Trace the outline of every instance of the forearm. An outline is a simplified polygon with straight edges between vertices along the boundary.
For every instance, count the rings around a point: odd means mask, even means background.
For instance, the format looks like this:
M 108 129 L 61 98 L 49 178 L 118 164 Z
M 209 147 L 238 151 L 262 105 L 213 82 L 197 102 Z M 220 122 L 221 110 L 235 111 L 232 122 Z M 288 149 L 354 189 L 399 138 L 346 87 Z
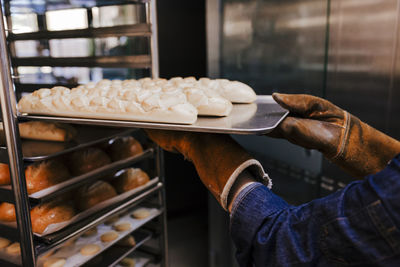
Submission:
M 370 176 L 366 180 L 353 183 L 341 191 L 324 198 L 316 200 L 298 207 L 291 206 L 260 184 L 254 183 L 244 188 L 235 198 L 231 210 L 231 234 L 238 251 L 237 256 L 240 266 L 291 266 L 297 264 L 304 264 L 318 266 L 329 266 L 335 261 L 350 264 L 357 264 L 378 263 L 382 259 L 391 259 L 400 253 L 400 249 L 397 249 L 400 244 L 400 215 L 398 211 L 400 207 L 400 155 L 383 172 Z

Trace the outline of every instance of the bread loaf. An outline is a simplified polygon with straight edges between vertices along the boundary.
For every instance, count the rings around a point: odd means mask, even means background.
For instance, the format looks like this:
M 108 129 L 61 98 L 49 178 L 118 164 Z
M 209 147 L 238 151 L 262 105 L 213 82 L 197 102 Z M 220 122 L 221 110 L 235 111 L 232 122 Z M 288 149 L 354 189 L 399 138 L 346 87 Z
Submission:
M 102 181 L 97 181 L 90 185 L 86 185 L 79 189 L 77 193 L 76 200 L 76 204 L 79 210 L 83 211 L 92 207 L 100 203 L 117 195 L 115 190 L 109 183 Z
M 73 207 L 70 205 L 61 201 L 51 201 L 34 207 L 31 211 L 31 216 L 32 228 L 33 232 L 37 233 L 42 234 L 48 225 L 67 221 L 71 219 L 76 213 Z
M 109 147 L 108 151 L 113 161 L 116 161 L 130 157 L 140 154 L 144 151 L 141 145 L 134 137 L 128 136 L 129 137 L 124 137 L 118 138 L 114 140 L 113 141 Z
M 87 149 L 75 152 L 70 155 L 70 169 L 74 175 L 80 175 L 91 171 L 98 168 L 106 165 L 110 163 L 111 161 L 109 157 L 105 152 L 100 149 L 96 148 L 87 148 Z
M 9 168 L 8 164 L 0 163 L 0 185 L 7 185 L 11 183 L 10 176 Z
M 64 181 L 70 177 L 68 169 L 60 162 L 56 160 L 46 160 L 48 161 L 39 162 L 28 166 L 25 171 L 26 182 L 28 194 L 31 194 L 46 188 Z
M 19 123 L 20 134 L 22 138 L 39 140 L 56 141 L 68 141 L 72 139 L 76 134 L 76 130 L 71 126 L 67 124 L 55 123 L 49 122 L 33 121 L 28 122 Z
M 7 222 L 11 222 L 16 221 L 16 215 L 14 205 L 6 202 L 2 202 L 4 203 L 0 203 L 0 221 Z
M 139 168 L 128 168 L 130 169 L 126 169 L 124 173 L 118 177 L 115 178 L 112 183 L 118 193 L 123 193 L 136 188 L 145 184 L 150 181 L 150 179 L 146 172 L 145 172 Z

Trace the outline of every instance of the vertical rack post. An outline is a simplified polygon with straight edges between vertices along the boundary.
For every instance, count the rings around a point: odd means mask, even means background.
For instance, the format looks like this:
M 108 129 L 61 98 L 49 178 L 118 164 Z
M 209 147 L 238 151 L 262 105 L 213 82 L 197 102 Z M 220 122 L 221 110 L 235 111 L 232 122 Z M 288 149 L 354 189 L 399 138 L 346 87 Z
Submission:
M 150 24 L 151 28 L 150 45 L 151 60 L 152 62 L 151 75 L 153 79 L 155 78 L 159 78 L 159 68 L 158 47 L 158 38 L 157 23 L 156 0 L 151 0 L 150 3 L 148 2 L 145 3 L 146 11 L 146 23 Z
M 156 160 L 157 166 L 157 172 L 160 179 L 163 184 L 165 190 L 160 190 L 158 194 L 158 200 L 163 209 L 163 212 L 160 218 L 159 222 L 159 226 L 161 234 L 159 240 L 160 245 L 160 249 L 163 254 L 161 262 L 162 267 L 169 267 L 168 252 L 168 245 L 167 230 L 166 223 L 167 225 L 166 205 L 165 188 L 164 165 L 163 152 L 161 148 L 157 146 Z M 157 16 L 156 7 L 156 0 L 151 0 L 145 3 L 146 13 L 146 23 L 150 24 L 151 29 L 150 44 L 151 62 L 152 60 L 151 74 L 152 78 L 159 78 L 159 69 L 158 46 Z
M 0 6 L 0 47 L 1 65 L 0 74 L 1 78 L 0 87 L 0 96 L 3 125 L 6 139 L 12 185 L 16 214 L 17 223 L 19 231 L 22 260 L 23 266 L 35 266 L 36 262 L 30 216 L 30 208 L 26 186 L 21 146 L 19 136 L 17 115 L 15 94 L 13 90 L 13 84 L 11 76 L 4 22 L 2 9 Z

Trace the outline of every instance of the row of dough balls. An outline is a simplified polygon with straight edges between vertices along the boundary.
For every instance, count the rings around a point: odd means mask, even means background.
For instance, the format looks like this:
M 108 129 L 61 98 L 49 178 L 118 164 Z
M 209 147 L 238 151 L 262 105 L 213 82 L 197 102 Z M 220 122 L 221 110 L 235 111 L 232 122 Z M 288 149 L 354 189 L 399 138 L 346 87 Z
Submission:
M 136 115 L 132 119 L 142 121 L 150 121 L 192 123 L 197 119 L 197 115 L 228 116 L 232 109 L 232 103 L 252 103 L 256 98 L 254 91 L 248 86 L 240 82 L 221 79 L 213 80 L 206 78 L 196 79 L 192 77 L 184 78 L 177 77 L 169 80 L 144 78 L 137 80 L 102 80 L 97 83 L 92 82 L 70 89 L 63 87 L 55 87 L 51 89 L 43 88 L 23 97 L 18 104 L 20 112 L 43 114 L 60 114 L 71 115 L 75 113 L 84 114 L 116 114 L 125 115 L 129 114 Z

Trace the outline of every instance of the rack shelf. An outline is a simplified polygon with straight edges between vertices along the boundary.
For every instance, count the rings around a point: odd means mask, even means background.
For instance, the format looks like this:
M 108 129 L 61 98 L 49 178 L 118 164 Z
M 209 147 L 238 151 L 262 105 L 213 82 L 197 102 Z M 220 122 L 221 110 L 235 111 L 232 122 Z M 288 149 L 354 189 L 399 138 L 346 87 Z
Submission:
M 55 58 L 51 57 L 22 57 L 20 58 L 16 57 L 12 58 L 12 67 L 25 66 L 34 66 L 67 67 L 89 67 L 130 68 L 151 68 L 151 57 L 148 55 L 135 55 L 133 56 L 109 56 L 87 57 L 59 57 Z
M 82 38 L 102 38 L 106 37 L 127 36 L 151 36 L 151 25 L 144 23 L 140 23 L 142 24 L 127 25 L 108 27 L 95 28 L 91 28 L 76 30 L 52 31 L 45 30 L 36 32 L 24 33 L 19 34 L 9 33 L 7 39 L 10 41 L 26 40 L 55 39 Z

